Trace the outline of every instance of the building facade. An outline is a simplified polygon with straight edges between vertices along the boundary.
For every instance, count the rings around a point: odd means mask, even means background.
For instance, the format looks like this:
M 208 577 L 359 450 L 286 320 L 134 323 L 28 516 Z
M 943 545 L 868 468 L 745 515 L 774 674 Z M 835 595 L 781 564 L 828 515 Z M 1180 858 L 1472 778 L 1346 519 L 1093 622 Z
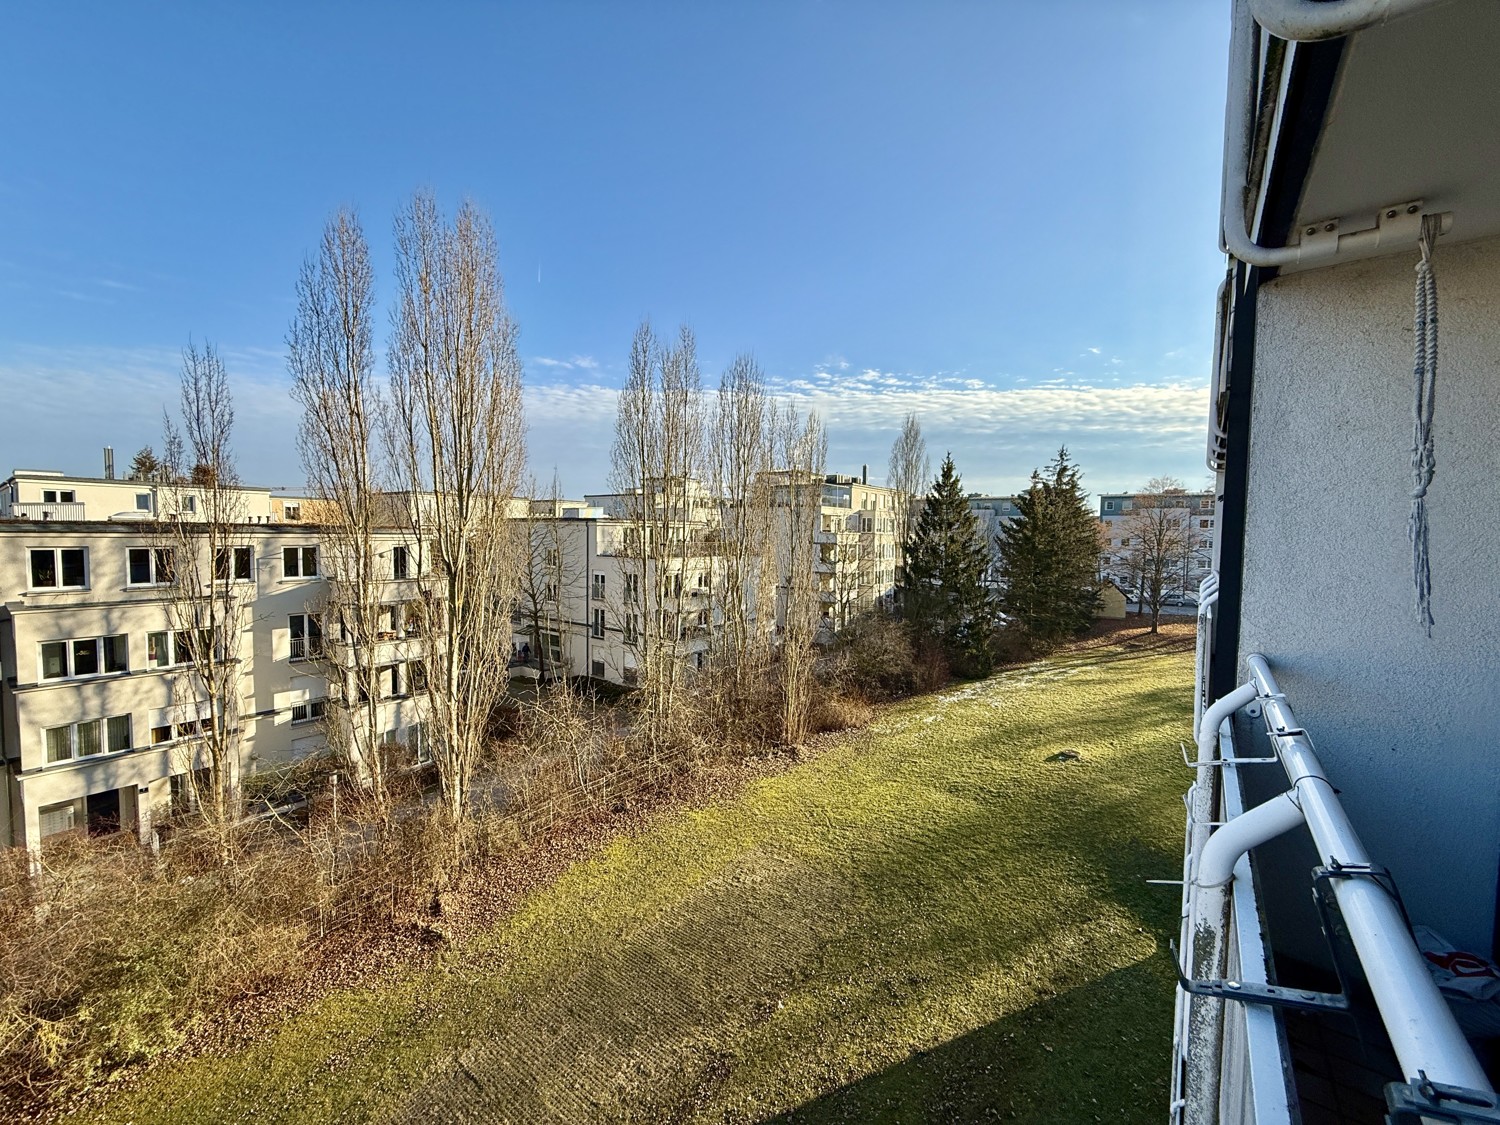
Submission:
M 1165 511 L 1166 517 L 1180 528 L 1182 548 L 1170 574 L 1166 588 L 1170 593 L 1181 596 L 1195 595 L 1202 582 L 1215 568 L 1216 498 L 1212 492 L 1191 492 L 1184 490 L 1169 490 L 1161 495 L 1153 495 L 1145 502 Z M 1139 590 L 1140 578 L 1138 529 L 1132 527 L 1132 520 L 1143 502 L 1141 493 L 1102 493 L 1099 498 L 1099 517 L 1102 529 L 1099 574 L 1128 590 Z
M 0 802 L 0 840 L 36 848 L 48 834 L 78 829 L 150 833 L 153 824 L 191 796 L 190 772 L 205 767 L 202 732 L 206 723 L 233 723 L 239 752 L 230 767 L 239 778 L 279 766 L 325 749 L 324 715 L 344 697 L 344 674 L 330 662 L 334 624 L 323 621 L 327 567 L 317 525 L 288 520 L 285 506 L 274 512 L 268 489 L 237 489 L 243 518 L 216 559 L 183 557 L 201 548 L 180 526 L 202 517 L 191 491 L 133 482 L 72 478 L 55 473 L 18 472 L 0 486 L 0 752 L 5 796 Z M 376 637 L 382 670 L 380 716 L 386 740 L 421 745 L 424 707 L 407 609 L 419 594 L 414 558 L 402 532 L 382 532 L 382 557 L 390 568 L 387 627 Z M 195 637 L 184 627 L 182 573 L 196 565 L 225 604 L 235 607 L 216 637 Z M 235 699 L 220 720 L 210 714 L 194 657 L 212 647 L 214 664 L 231 664 Z M 163 511 L 167 495 L 182 506 L 180 514 Z

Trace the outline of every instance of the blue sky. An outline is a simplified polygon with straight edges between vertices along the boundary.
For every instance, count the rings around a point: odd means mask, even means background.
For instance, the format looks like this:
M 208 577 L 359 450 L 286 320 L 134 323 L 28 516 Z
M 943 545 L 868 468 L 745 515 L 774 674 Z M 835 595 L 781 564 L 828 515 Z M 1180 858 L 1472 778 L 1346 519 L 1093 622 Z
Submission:
M 752 351 L 778 389 L 826 416 L 831 468 L 881 477 L 903 413 L 918 411 L 935 461 L 950 448 L 969 489 L 1009 492 L 1065 441 L 1094 491 L 1133 487 L 1160 473 L 1201 483 L 1214 291 L 1223 268 L 1215 233 L 1228 17 L 1220 3 L 1040 3 L 931 3 L 12 5 L 0 22 L 0 385 L 5 389 L 0 468 L 47 467 L 97 474 L 105 443 L 122 459 L 159 435 L 162 405 L 174 405 L 179 352 L 190 336 L 219 344 L 236 384 L 241 475 L 260 484 L 301 485 L 283 345 L 298 269 L 333 207 L 357 206 L 376 255 L 379 295 L 389 294 L 391 214 L 415 187 L 430 186 L 447 206 L 469 194 L 492 215 L 525 361 L 533 470 L 574 495 L 604 487 L 613 403 L 635 324 L 694 327 L 708 384 L 737 352 Z

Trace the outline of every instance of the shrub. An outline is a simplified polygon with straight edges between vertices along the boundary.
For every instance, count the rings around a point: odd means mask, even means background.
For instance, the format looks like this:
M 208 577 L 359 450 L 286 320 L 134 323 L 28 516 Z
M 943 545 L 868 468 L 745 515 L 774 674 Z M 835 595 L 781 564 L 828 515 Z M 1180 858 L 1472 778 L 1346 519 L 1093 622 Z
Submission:
M 825 681 L 835 680 L 855 689 L 868 698 L 889 699 L 909 694 L 917 688 L 920 677 L 911 632 L 903 622 L 881 611 L 872 611 L 855 619 L 836 635 L 829 652 L 832 664 L 824 676 Z

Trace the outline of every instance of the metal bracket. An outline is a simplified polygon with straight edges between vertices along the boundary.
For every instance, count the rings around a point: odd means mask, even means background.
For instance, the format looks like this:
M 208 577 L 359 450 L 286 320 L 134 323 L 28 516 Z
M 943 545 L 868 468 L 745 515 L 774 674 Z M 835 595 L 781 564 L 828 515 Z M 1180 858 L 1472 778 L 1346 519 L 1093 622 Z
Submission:
M 1412 927 L 1409 914 L 1393 877 L 1388 869 L 1374 864 L 1343 864 L 1331 859 L 1328 866 L 1315 867 L 1312 872 L 1314 895 L 1321 905 L 1325 900 L 1323 893 L 1324 885 L 1339 879 L 1368 879 L 1387 893 L 1396 904 L 1409 931 Z
M 1409 1083 L 1390 1083 L 1384 1088 L 1388 1112 L 1386 1119 L 1387 1125 L 1421 1125 L 1425 1122 L 1443 1122 L 1452 1125 L 1497 1125 L 1500 1121 L 1500 1106 L 1494 1094 L 1432 1082 L 1423 1072 L 1419 1072 L 1417 1081 Z
M 1198 762 L 1189 758 L 1184 743 L 1179 742 L 1179 748 L 1182 759 L 1187 768 L 1195 770 L 1214 768 L 1225 765 L 1238 765 L 1276 763 L 1280 761 L 1279 757 L 1274 755 L 1267 757 L 1247 757 L 1215 758 L 1205 762 Z
M 1404 242 L 1415 243 L 1420 233 L 1425 201 L 1419 199 L 1398 202 L 1381 207 L 1375 211 L 1373 225 L 1367 217 L 1348 221 L 1338 218 L 1331 218 L 1305 223 L 1297 228 L 1299 243 L 1305 255 L 1333 257 L 1337 254 L 1340 235 L 1344 233 L 1358 233 L 1363 230 L 1378 229 L 1380 244 Z
M 1301 1010 L 1346 1012 L 1349 1007 L 1348 998 L 1343 995 L 1233 980 L 1192 980 L 1183 974 L 1175 942 L 1171 942 L 1174 966 L 1177 973 L 1179 986 L 1190 995 L 1208 996 L 1254 1005 Z

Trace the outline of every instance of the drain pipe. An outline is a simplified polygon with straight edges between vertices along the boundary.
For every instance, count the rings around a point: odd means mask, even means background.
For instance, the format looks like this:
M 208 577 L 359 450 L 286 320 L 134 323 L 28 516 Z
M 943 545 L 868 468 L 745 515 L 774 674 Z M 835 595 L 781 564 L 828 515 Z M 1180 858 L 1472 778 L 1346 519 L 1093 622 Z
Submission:
M 1308 0 L 1250 0 L 1250 7 L 1256 21 L 1269 32 L 1284 40 L 1307 42 L 1337 38 L 1396 19 L 1432 6 L 1441 0 Z
M 1194 734 L 1197 750 L 1196 776 L 1188 794 L 1188 855 L 1184 874 L 1187 911 L 1183 927 L 1182 974 L 1202 980 L 1204 959 L 1217 957 L 1217 952 L 1203 942 L 1202 906 L 1196 884 L 1202 856 L 1212 837 L 1217 801 L 1217 743 L 1220 724 L 1257 697 L 1256 685 L 1247 681 L 1205 709 Z M 1198 996 L 1186 996 L 1186 1018 L 1182 1033 L 1191 1070 L 1185 1091 L 1186 1123 L 1216 1121 L 1222 1042 L 1222 1000 Z M 1220 925 L 1217 944 L 1227 949 L 1227 926 Z M 1227 905 L 1227 898 L 1221 889 L 1219 899 Z
M 1384 245 L 1415 246 L 1422 224 L 1408 220 L 1420 209 L 1420 201 L 1402 205 L 1402 211 L 1390 210 L 1390 225 L 1378 220 L 1374 227 L 1349 233 L 1304 239 L 1296 245 L 1274 248 L 1263 247 L 1251 239 L 1244 214 L 1253 142 L 1258 21 L 1293 31 L 1304 24 L 1310 28 L 1337 29 L 1313 38 L 1335 37 L 1429 5 L 1437 0 L 1344 0 L 1342 4 L 1310 3 L 1305 0 L 1234 0 L 1225 127 L 1225 155 L 1221 204 L 1221 250 L 1249 265 L 1270 268 L 1329 261 L 1339 257 L 1370 253 Z M 1321 24 L 1305 12 L 1329 7 L 1346 14 L 1342 22 L 1323 15 Z M 1451 228 L 1452 213 L 1441 214 L 1443 234 Z M 1369 18 L 1363 24 L 1353 13 L 1357 10 Z M 1285 20 L 1277 19 L 1285 8 Z

